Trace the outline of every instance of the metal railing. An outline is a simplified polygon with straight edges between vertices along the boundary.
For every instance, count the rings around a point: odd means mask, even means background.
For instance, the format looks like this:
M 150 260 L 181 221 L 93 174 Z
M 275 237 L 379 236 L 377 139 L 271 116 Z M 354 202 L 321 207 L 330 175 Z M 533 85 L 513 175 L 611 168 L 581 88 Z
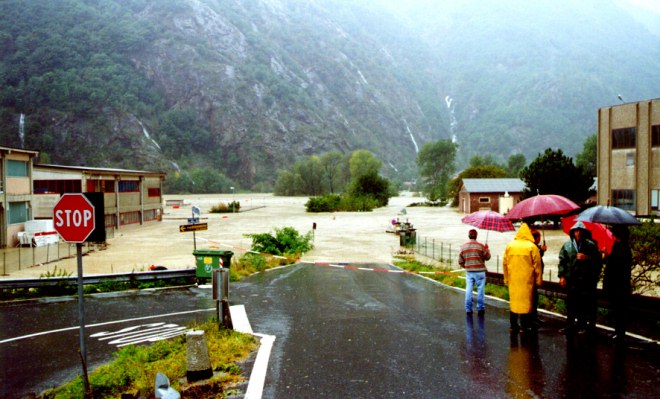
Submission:
M 75 244 L 70 244 L 63 242 L 59 242 L 38 247 L 37 246 L 8 248 L 0 249 L 0 275 L 5 275 L 38 265 L 45 264 L 74 256 L 76 255 L 76 249 Z M 83 253 L 87 253 L 94 248 L 90 244 L 83 246 Z
M 114 274 L 83 276 L 83 285 L 109 282 L 142 281 L 157 280 L 165 280 L 183 278 L 194 278 L 196 274 L 196 268 L 185 269 L 154 271 L 137 272 Z M 33 278 L 0 279 L 0 289 L 16 289 L 33 288 L 51 286 L 73 286 L 77 285 L 77 277 L 55 277 Z

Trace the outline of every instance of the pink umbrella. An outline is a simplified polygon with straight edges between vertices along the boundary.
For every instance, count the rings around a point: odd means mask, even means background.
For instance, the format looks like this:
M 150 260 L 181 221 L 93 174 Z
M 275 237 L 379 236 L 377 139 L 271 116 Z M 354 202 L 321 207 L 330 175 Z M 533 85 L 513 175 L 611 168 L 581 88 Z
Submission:
M 493 211 L 487 210 L 481 210 L 467 215 L 461 219 L 462 222 L 477 228 L 487 230 L 486 243 L 487 241 L 488 231 L 497 231 L 499 232 L 514 231 L 515 229 L 511 221 L 503 215 Z
M 569 199 L 559 195 L 547 194 L 549 195 L 538 195 L 525 199 L 514 206 L 506 215 L 508 219 L 521 219 L 535 216 L 558 215 L 564 214 L 579 209 L 579 206 Z
M 579 206 L 567 198 L 559 195 L 547 194 L 545 195 L 538 195 L 526 199 L 515 205 L 506 215 L 508 219 L 520 219 L 537 216 L 560 215 L 579 209 Z M 545 244 L 544 229 L 543 231 L 543 240 Z

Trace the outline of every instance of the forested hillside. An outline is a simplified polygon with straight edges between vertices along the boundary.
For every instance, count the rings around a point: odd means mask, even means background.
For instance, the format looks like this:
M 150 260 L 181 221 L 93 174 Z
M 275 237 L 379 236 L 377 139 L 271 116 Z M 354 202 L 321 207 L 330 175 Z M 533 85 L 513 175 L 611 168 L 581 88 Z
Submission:
M 491 154 L 500 161 L 520 152 L 530 160 L 547 147 L 561 148 L 570 156 L 580 151 L 585 138 L 594 133 L 597 108 L 618 102 L 619 93 L 628 101 L 657 97 L 660 84 L 660 39 L 617 1 L 501 1 L 495 5 L 472 2 L 366 0 L 357 2 L 290 0 L 3 0 L 0 26 L 0 144 L 42 150 L 41 162 L 159 170 L 186 176 L 219 192 L 230 187 L 269 189 L 278 170 L 306 156 L 336 150 L 346 154 L 364 147 L 383 160 L 385 175 L 403 180 L 416 177 L 415 156 L 424 143 L 454 136 L 458 142 L 459 167 L 475 154 Z

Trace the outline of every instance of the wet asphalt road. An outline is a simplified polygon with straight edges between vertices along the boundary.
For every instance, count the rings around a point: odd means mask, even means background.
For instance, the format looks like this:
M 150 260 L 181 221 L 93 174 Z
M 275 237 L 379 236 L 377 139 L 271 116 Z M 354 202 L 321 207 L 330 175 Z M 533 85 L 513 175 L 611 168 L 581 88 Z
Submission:
M 489 299 L 485 317 L 465 317 L 463 301 L 464 292 L 435 284 L 419 277 L 407 274 L 384 273 L 310 265 L 305 265 L 252 276 L 246 283 L 234 284 L 232 299 L 245 305 L 254 331 L 277 336 L 271 357 L 264 393 L 265 398 L 502 398 L 542 397 L 546 398 L 613 397 L 642 398 L 659 397 L 660 358 L 657 349 L 638 345 L 624 352 L 615 351 L 609 338 L 602 336 L 590 339 L 581 336 L 569 341 L 557 332 L 563 321 L 549 319 L 537 335 L 511 336 L 508 330 L 508 304 Z M 382 265 L 359 265 L 369 267 L 387 267 Z
M 28 397 L 29 393 L 39 393 L 76 377 L 81 373 L 79 346 L 78 302 L 76 297 L 5 303 L 0 305 L 0 342 L 45 331 L 62 330 L 8 342 L 0 343 L 0 399 Z M 128 328 L 138 328 L 142 331 L 150 329 L 153 335 L 170 331 L 177 325 L 181 328 L 193 320 L 204 321 L 213 315 L 213 311 L 204 311 L 215 307 L 208 290 L 188 289 L 145 291 L 89 296 L 85 296 L 86 341 L 89 369 L 93 369 L 110 360 L 118 344 L 110 344 L 110 340 L 102 340 L 91 335 L 108 331 L 113 332 Z M 193 312 L 179 315 L 158 317 L 153 319 L 131 320 L 145 317 L 186 311 Z M 103 322 L 113 322 L 106 325 L 92 326 Z
M 633 343 L 623 352 L 615 350 L 610 340 L 602 334 L 592 339 L 582 336 L 569 340 L 557 333 L 562 321 L 549 319 L 537 335 L 511 336 L 508 330 L 508 304 L 488 299 L 485 317 L 466 317 L 463 308 L 463 291 L 438 285 L 414 275 L 378 272 L 314 265 L 298 265 L 252 276 L 232 285 L 230 291 L 231 304 L 244 304 L 254 332 L 276 336 L 265 384 L 264 398 L 482 398 L 541 397 L 546 398 L 603 397 L 648 398 L 659 397 L 660 358 L 656 345 Z M 79 374 L 77 329 L 0 344 L 0 398 L 17 397 L 30 390 L 37 392 Z M 213 314 L 205 310 L 215 306 L 208 291 L 193 288 L 86 298 L 87 324 L 177 312 L 201 310 L 196 313 L 87 328 L 88 335 L 157 322 L 185 325 L 192 319 L 204 320 Z M 0 306 L 0 340 L 44 330 L 75 326 L 77 319 L 77 301 L 31 302 Z M 108 360 L 115 347 L 90 336 L 87 342 L 91 368 Z M 359 265 L 366 267 L 388 268 L 383 265 Z

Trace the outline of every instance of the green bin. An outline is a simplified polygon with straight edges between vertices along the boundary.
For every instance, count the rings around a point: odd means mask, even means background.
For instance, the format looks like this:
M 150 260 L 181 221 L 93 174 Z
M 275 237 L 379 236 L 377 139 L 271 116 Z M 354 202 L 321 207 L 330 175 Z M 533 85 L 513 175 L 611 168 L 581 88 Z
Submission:
M 400 246 L 403 247 L 411 247 L 415 245 L 416 243 L 416 233 L 415 229 L 409 229 L 407 230 L 402 230 L 399 232 L 400 240 Z
M 230 268 L 231 258 L 233 255 L 233 251 L 223 250 L 211 250 L 207 249 L 203 250 L 196 250 L 192 252 L 195 257 L 196 263 L 196 278 L 211 278 L 213 270 L 223 267 L 228 269 Z

